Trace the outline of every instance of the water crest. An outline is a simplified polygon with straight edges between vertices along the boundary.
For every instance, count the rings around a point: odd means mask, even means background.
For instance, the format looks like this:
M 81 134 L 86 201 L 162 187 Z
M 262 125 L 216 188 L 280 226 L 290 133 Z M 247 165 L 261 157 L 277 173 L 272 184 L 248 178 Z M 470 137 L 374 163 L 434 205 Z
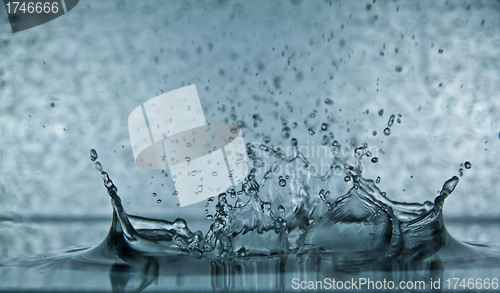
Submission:
M 355 150 L 356 165 L 352 166 L 342 161 L 339 156 L 335 156 L 327 172 L 321 175 L 296 148 L 291 156 L 287 156 L 280 150 L 264 145 L 259 146 L 248 144 L 248 152 L 253 164 L 250 174 L 238 190 L 231 189 L 216 196 L 215 215 L 202 216 L 213 221 L 208 231 L 191 231 L 186 220 L 180 218 L 169 221 L 142 217 L 127 214 L 118 194 L 118 190 L 106 172 L 99 168 L 113 207 L 113 220 L 110 232 L 105 243 L 106 249 L 121 257 L 132 254 L 169 256 L 186 255 L 212 259 L 240 257 L 298 255 L 306 253 L 323 253 L 337 255 L 349 255 L 350 261 L 369 262 L 376 260 L 396 260 L 410 263 L 430 257 L 446 245 L 448 235 L 445 228 L 442 213 L 444 201 L 453 191 L 459 180 L 455 175 L 444 184 L 440 193 L 433 202 L 415 203 L 402 203 L 393 201 L 380 191 L 373 180 L 362 178 L 362 158 L 370 154 L 366 144 Z M 341 175 L 351 187 L 346 194 L 334 194 L 336 180 Z M 338 142 L 334 142 L 332 153 L 341 148 Z M 98 157 L 92 149 L 91 158 Z M 264 171 L 257 166 L 269 166 Z M 97 160 L 96 165 L 102 166 Z

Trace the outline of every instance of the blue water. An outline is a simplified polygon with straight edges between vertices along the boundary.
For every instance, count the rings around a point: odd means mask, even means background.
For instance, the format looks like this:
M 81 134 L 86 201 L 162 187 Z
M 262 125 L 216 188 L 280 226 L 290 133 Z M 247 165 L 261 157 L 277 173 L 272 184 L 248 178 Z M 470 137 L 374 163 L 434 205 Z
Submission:
M 498 78 L 499 7 L 497 2 L 378 2 L 326 1 L 217 1 L 202 3 L 183 1 L 85 1 L 58 19 L 28 31 L 12 35 L 4 11 L 0 16 L 0 160 L 0 241 L 0 291 L 106 291 L 138 288 L 153 291 L 247 290 L 290 291 L 293 277 L 315 281 L 325 277 L 370 276 L 374 279 L 491 278 L 499 275 L 495 244 L 500 242 L 498 220 L 499 119 Z M 246 204 L 234 210 L 244 217 L 216 212 L 219 198 L 187 208 L 179 208 L 169 174 L 136 167 L 129 144 L 127 117 L 130 111 L 153 96 L 195 83 L 208 121 L 231 121 L 240 125 L 246 142 L 256 146 L 265 162 L 254 179 L 260 187 L 258 200 L 243 192 L 234 198 L 228 193 L 224 207 L 236 207 L 236 200 Z M 125 210 L 132 226 L 147 242 L 131 246 L 132 258 L 121 257 L 116 247 L 107 247 L 103 239 L 118 239 L 119 245 L 131 245 L 119 230 L 109 196 L 100 184 L 100 175 L 88 162 L 88 150 L 97 148 L 100 161 L 113 179 Z M 342 162 L 325 184 L 320 177 L 306 176 L 295 158 L 286 175 L 283 161 L 275 175 L 262 185 L 262 177 L 274 164 L 260 145 L 281 148 L 288 158 L 294 157 L 294 145 L 317 170 L 311 173 L 325 175 L 332 164 L 331 148 L 335 139 L 340 147 L 336 156 Z M 399 236 L 394 222 L 409 222 L 422 212 L 430 214 L 445 182 L 456 176 L 460 181 L 434 218 L 422 225 L 440 233 L 412 235 L 412 227 L 402 224 Z M 204 236 L 194 242 L 156 243 L 150 228 L 167 224 L 150 218 L 174 223 L 177 218 L 185 219 L 190 232 Z M 209 227 L 219 218 L 234 224 L 226 231 Z M 397 210 L 406 203 L 420 211 L 409 214 Z M 228 233 L 236 235 L 222 244 L 214 242 Z M 383 205 L 373 203 L 373 195 L 386 205 L 394 205 L 392 213 Z M 361 159 L 355 150 L 368 144 Z M 464 242 L 485 243 L 488 247 L 470 246 Z M 301 208 L 295 211 L 297 202 L 287 200 L 294 194 Z M 223 233 L 209 238 L 210 230 Z M 434 245 L 419 245 L 425 240 Z

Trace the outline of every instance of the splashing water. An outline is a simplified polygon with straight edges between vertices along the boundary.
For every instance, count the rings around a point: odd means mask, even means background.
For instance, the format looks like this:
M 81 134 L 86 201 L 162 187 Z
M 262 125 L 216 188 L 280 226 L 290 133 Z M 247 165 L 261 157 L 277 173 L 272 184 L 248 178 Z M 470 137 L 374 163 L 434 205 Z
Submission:
M 498 249 L 484 245 L 461 243 L 453 239 L 446 231 L 442 212 L 445 199 L 452 193 L 460 180 L 456 176 L 446 181 L 434 202 L 414 203 L 403 203 L 390 200 L 376 185 L 380 178 L 375 181 L 362 177 L 362 159 L 371 156 L 367 143 L 355 149 L 355 165 L 346 164 L 339 155 L 342 146 L 335 140 L 331 147 L 333 158 L 326 173 L 319 174 L 317 168 L 294 146 L 292 155 L 286 155 L 279 149 L 264 145 L 247 144 L 247 151 L 253 167 L 239 189 L 231 189 L 216 196 L 215 215 L 205 215 L 212 223 L 207 233 L 190 231 L 186 220 L 180 218 L 170 221 L 143 217 L 127 214 L 119 196 L 117 188 L 99 161 L 96 150 L 91 150 L 90 159 L 100 173 L 113 207 L 111 227 L 106 238 L 97 247 L 72 250 L 63 255 L 31 261 L 12 262 L 5 272 L 34 278 L 46 270 L 56 270 L 67 275 L 57 284 L 63 288 L 89 287 L 80 272 L 91 272 L 91 279 L 98 279 L 99 272 L 108 271 L 113 292 L 139 292 L 154 283 L 157 289 L 167 291 L 202 291 L 211 288 L 216 291 L 290 291 L 292 282 L 299 275 L 312 280 L 342 276 L 348 278 L 361 276 L 381 280 L 398 281 L 444 279 L 445 268 L 453 268 L 454 277 L 461 276 L 456 269 L 487 268 L 479 275 L 495 277 L 500 259 Z M 350 189 L 344 194 L 335 194 L 335 184 L 350 184 Z M 187 285 L 183 276 L 196 278 L 196 282 Z M 102 281 L 96 281 L 98 288 L 106 287 Z M 160 275 L 165 282 L 158 284 Z M 435 292 L 430 289 L 418 292 Z
M 121 257 L 132 254 L 158 255 L 165 256 L 189 255 L 211 259 L 258 256 L 278 256 L 309 253 L 323 253 L 337 255 L 349 255 L 350 261 L 397 260 L 401 262 L 410 263 L 431 257 L 443 248 L 450 239 L 445 229 L 442 213 L 444 201 L 453 191 L 460 180 L 455 176 L 446 182 L 434 202 L 414 203 L 402 203 L 393 201 L 380 191 L 373 180 L 363 178 L 361 161 L 368 153 L 366 144 L 355 150 L 356 166 L 345 163 L 336 155 L 326 174 L 318 175 L 313 165 L 295 148 L 293 156 L 288 156 L 279 150 L 265 145 L 257 146 L 249 144 L 247 150 L 254 167 L 238 191 L 232 189 L 218 195 L 215 214 L 209 218 L 213 223 L 205 234 L 200 231 L 194 232 L 189 229 L 186 220 L 178 218 L 172 222 L 130 215 L 125 212 L 117 188 L 102 167 L 100 161 L 95 161 L 113 205 L 113 221 L 107 244 L 109 249 Z M 342 175 L 352 187 L 347 193 L 336 198 L 331 191 L 334 177 Z M 272 160 L 271 167 L 266 169 L 258 182 L 259 167 L 266 160 Z M 97 160 L 97 152 L 91 149 L 91 161 Z M 332 148 L 333 153 L 341 147 L 335 141 Z M 259 155 L 257 150 L 263 150 L 265 155 Z

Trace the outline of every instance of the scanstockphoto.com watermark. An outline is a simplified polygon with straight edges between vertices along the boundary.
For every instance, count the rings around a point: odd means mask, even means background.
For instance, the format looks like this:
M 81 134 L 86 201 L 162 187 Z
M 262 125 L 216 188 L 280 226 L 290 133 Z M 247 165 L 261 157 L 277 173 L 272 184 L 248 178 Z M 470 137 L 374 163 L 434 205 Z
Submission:
M 293 290 L 350 290 L 356 291 L 361 290 L 418 290 L 435 289 L 439 289 L 441 284 L 440 279 L 436 280 L 431 279 L 427 282 L 423 281 L 401 281 L 397 282 L 390 280 L 382 279 L 384 280 L 374 280 L 367 278 L 359 277 L 361 278 L 353 278 L 346 280 L 337 280 L 334 278 L 326 278 L 322 280 L 313 281 L 302 280 L 298 278 L 293 278 L 291 286 Z
M 367 146 L 369 145 L 341 147 L 340 145 L 318 145 L 313 141 L 308 141 L 304 144 L 296 146 L 281 146 L 273 148 L 259 142 L 250 143 L 252 150 L 249 155 L 258 159 L 258 164 L 254 174 L 258 176 L 272 169 L 275 176 L 284 176 L 289 175 L 295 172 L 305 173 L 301 175 L 324 176 L 328 173 L 335 176 L 346 176 L 344 169 L 346 165 L 355 165 L 362 173 L 364 164 L 356 164 L 356 160 L 359 159 L 374 163 L 378 162 L 379 153 L 383 152 L 376 146 Z M 284 164 L 275 164 L 275 160 L 268 160 L 264 158 L 270 158 L 277 153 L 288 162 Z M 297 156 L 300 152 L 301 156 Z
M 396 281 L 384 279 L 380 280 L 374 280 L 370 278 L 361 277 L 344 280 L 338 280 L 334 278 L 325 278 L 322 280 L 303 280 L 294 276 L 291 281 L 291 288 L 294 290 L 308 291 L 306 290 L 323 290 L 356 291 L 391 292 L 401 292 L 401 290 L 409 290 L 419 292 L 431 290 L 438 292 L 442 290 L 472 290 L 473 293 L 476 290 L 491 292 L 497 292 L 499 287 L 498 278 L 449 278 L 445 279 L 437 278 L 430 278 L 426 281 L 422 280 L 406 280 Z

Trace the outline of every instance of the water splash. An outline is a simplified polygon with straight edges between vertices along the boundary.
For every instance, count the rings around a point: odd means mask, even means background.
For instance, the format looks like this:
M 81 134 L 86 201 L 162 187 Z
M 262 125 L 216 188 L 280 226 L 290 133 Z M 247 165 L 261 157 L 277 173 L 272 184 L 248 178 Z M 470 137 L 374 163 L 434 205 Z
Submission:
M 467 278 L 457 267 L 468 273 L 471 269 L 490 268 L 481 275 L 492 279 L 498 275 L 499 251 L 486 245 L 462 243 L 455 240 L 446 231 L 442 214 L 444 202 L 454 190 L 460 180 L 455 175 L 445 183 L 435 200 L 422 203 L 402 203 L 391 200 L 376 187 L 376 182 L 362 177 L 362 161 L 372 156 L 366 143 L 355 149 L 353 166 L 340 159 L 341 145 L 335 140 L 330 148 L 334 155 L 327 171 L 323 175 L 296 147 L 291 155 L 285 155 L 281 149 L 263 145 L 246 145 L 253 168 L 239 189 L 232 189 L 207 201 L 215 203 L 215 214 L 206 216 L 212 223 L 207 232 L 191 231 L 186 220 L 180 218 L 170 221 L 143 217 L 127 214 L 118 194 L 118 189 L 97 158 L 97 152 L 91 151 L 90 159 L 99 171 L 113 208 L 111 227 L 105 239 L 96 247 L 75 249 L 54 257 L 40 258 L 33 261 L 12 261 L 7 265 L 0 263 L 0 273 L 22 275 L 42 287 L 53 286 L 53 278 L 40 278 L 41 272 L 53 277 L 63 272 L 65 277 L 57 281 L 58 288 L 86 288 L 90 291 L 111 285 L 112 292 L 139 292 L 150 286 L 166 291 L 205 291 L 210 288 L 216 292 L 267 291 L 289 292 L 292 279 L 299 275 L 308 280 L 317 280 L 334 277 L 384 279 L 394 281 L 444 279 L 444 270 L 453 270 L 453 276 Z M 350 189 L 343 194 L 338 194 L 337 184 L 350 185 Z M 82 278 L 82 273 L 88 274 L 96 282 L 89 287 L 88 279 Z M 186 282 L 186 278 L 194 278 L 197 282 Z M 107 272 L 109 280 L 100 277 Z
M 113 220 L 106 247 L 120 257 L 132 254 L 157 255 L 188 255 L 212 259 L 255 256 L 274 256 L 309 253 L 323 253 L 339 255 L 349 255 L 350 260 L 364 262 L 376 260 L 397 260 L 409 263 L 431 257 L 446 245 L 447 235 L 442 215 L 444 201 L 453 191 L 460 180 L 455 176 L 444 184 L 440 193 L 433 202 L 415 203 L 403 203 L 392 201 L 376 186 L 374 181 L 362 177 L 362 159 L 371 155 L 366 144 L 355 149 L 355 165 L 346 164 L 336 154 L 326 174 L 320 174 L 304 155 L 294 148 L 293 155 L 287 156 L 281 150 L 268 146 L 247 144 L 247 151 L 252 161 L 253 168 L 239 190 L 232 189 L 218 196 L 214 215 L 208 215 L 212 223 L 207 233 L 190 231 L 186 220 L 178 218 L 173 222 L 130 215 L 125 212 L 116 187 L 97 159 L 96 150 L 91 150 L 91 157 L 100 172 L 113 207 Z M 346 194 L 334 196 L 334 177 L 343 176 L 352 187 Z M 335 140 L 331 147 L 334 154 L 341 148 Z M 263 165 L 270 160 L 270 167 L 262 171 Z

